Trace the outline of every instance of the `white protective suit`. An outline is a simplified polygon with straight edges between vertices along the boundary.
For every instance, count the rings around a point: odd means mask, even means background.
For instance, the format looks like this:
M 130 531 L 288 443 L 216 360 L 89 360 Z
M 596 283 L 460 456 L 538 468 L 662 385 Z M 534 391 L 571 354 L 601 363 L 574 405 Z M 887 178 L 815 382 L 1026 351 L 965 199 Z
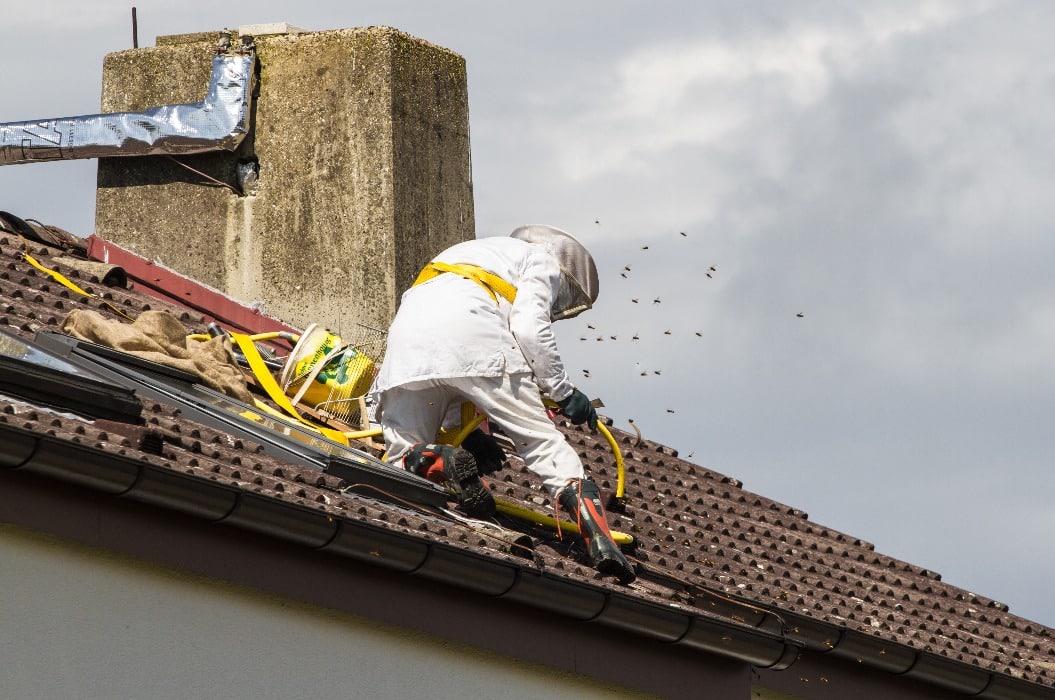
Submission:
M 452 246 L 434 259 L 441 263 L 473 265 L 494 274 L 516 287 L 515 301 L 511 304 L 500 295 L 493 296 L 482 284 L 453 273 L 443 273 L 406 291 L 388 334 L 387 351 L 373 388 L 390 464 L 400 464 L 404 454 L 416 443 L 433 442 L 448 412 L 468 400 L 497 424 L 514 441 L 528 468 L 538 475 L 549 493 L 554 494 L 570 480 L 583 478 L 584 472 L 577 454 L 548 418 L 539 390 L 555 402 L 567 398 L 574 390 L 559 354 L 551 325 L 558 297 L 566 293 L 568 281 L 562 278 L 562 266 L 546 246 L 511 237 L 476 239 Z M 596 274 L 588 254 L 580 247 L 594 276 L 586 309 L 596 295 Z

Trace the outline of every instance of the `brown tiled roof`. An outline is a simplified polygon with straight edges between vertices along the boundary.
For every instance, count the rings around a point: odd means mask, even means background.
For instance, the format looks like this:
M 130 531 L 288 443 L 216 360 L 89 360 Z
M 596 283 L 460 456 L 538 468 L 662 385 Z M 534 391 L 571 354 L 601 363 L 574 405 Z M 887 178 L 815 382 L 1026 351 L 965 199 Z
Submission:
M 737 480 L 682 459 L 670 448 L 612 428 L 625 458 L 625 504 L 610 516 L 611 527 L 634 535 L 631 558 L 640 564 L 641 577 L 629 587 L 618 586 L 577 561 L 570 537 L 560 542 L 548 531 L 506 521 L 507 530 L 481 528 L 331 476 L 266 455 L 259 446 L 189 420 L 173 405 L 145 400 L 143 426 L 90 420 L 7 399 L 0 391 L 0 437 L 16 446 L 19 440 L 39 439 L 58 450 L 79 450 L 108 457 L 114 464 L 151 465 L 156 479 L 167 473 L 187 484 L 188 506 L 215 520 L 230 512 L 236 494 L 253 495 L 258 508 L 274 508 L 271 523 L 288 529 L 287 536 L 310 546 L 357 547 L 342 520 L 399 537 L 398 548 L 420 543 L 440 545 L 447 551 L 536 571 L 594 589 L 616 593 L 626 607 L 626 627 L 635 628 L 635 615 L 647 615 L 650 635 L 662 636 L 662 609 L 780 633 L 807 649 L 858 661 L 972 694 L 982 691 L 987 697 L 1046 696 L 1055 685 L 1055 630 L 1011 614 L 1006 606 L 943 582 L 939 574 L 877 552 L 870 543 L 812 522 L 803 512 L 746 490 Z M 109 303 L 134 316 L 147 309 L 169 309 L 193 332 L 203 331 L 203 317 L 130 290 L 106 288 L 96 279 L 54 263 L 61 250 L 31 242 L 28 251 L 47 266 L 54 266 L 97 297 L 80 296 L 22 262 L 23 239 L 0 233 L 0 326 L 29 340 L 40 330 L 56 331 L 72 308 L 90 308 L 109 313 Z M 518 460 L 492 478 L 497 497 L 551 515 L 554 506 Z M 570 425 L 561 426 L 601 488 L 615 491 L 617 474 L 609 447 L 599 435 Z M 168 506 L 171 495 L 152 497 L 150 480 L 139 477 L 140 499 Z M 532 538 L 534 550 L 528 553 L 511 543 L 509 527 Z M 670 642 L 696 634 L 672 616 Z M 480 590 L 492 585 L 485 574 L 459 583 Z M 17 468 L 19 456 L 12 448 L 0 465 Z M 193 503 L 205 483 L 217 488 Z M 631 611 L 634 601 L 647 605 L 643 614 Z
M 625 527 L 639 539 L 637 558 L 659 569 L 729 595 L 740 596 L 773 609 L 930 652 L 984 669 L 997 671 L 1055 686 L 1055 630 L 1011 614 L 1006 605 L 943 582 L 940 574 L 875 551 L 873 544 L 810 521 L 804 512 L 743 489 L 739 481 L 677 458 L 677 451 L 624 434 L 620 436 L 626 461 L 627 496 L 631 505 L 613 527 Z M 607 445 L 581 430 L 571 435 L 586 463 L 597 466 L 606 457 Z M 610 467 L 593 468 L 599 478 L 611 480 Z

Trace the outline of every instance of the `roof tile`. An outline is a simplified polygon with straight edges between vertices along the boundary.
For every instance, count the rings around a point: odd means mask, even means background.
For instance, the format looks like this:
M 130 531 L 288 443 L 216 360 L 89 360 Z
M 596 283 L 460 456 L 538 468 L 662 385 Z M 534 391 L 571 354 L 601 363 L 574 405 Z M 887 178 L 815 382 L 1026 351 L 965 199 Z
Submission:
M 632 533 L 636 541 L 630 556 L 645 566 L 645 574 L 626 590 L 573 559 L 574 545 L 534 526 L 520 526 L 534 541 L 533 565 L 599 586 L 616 588 L 646 601 L 746 619 L 753 624 L 774 613 L 805 622 L 813 620 L 913 649 L 923 649 L 956 661 L 1047 686 L 1055 686 L 1055 648 L 1052 629 L 1011 614 L 1006 605 L 945 583 L 939 574 L 879 552 L 869 542 L 810 521 L 805 512 L 751 492 L 736 479 L 680 458 L 676 450 L 611 428 L 625 459 L 626 502 L 609 516 L 612 528 Z M 270 499 L 500 559 L 526 562 L 510 550 L 508 539 L 447 514 L 381 497 L 376 488 L 353 483 L 267 455 L 261 446 L 187 419 L 176 406 L 145 400 L 143 426 L 97 421 L 23 403 L 0 394 L 0 424 L 127 459 L 140 460 L 191 478 L 210 481 Z M 110 304 L 133 316 L 153 307 L 171 311 L 193 332 L 204 332 L 203 316 L 131 290 L 110 288 L 70 267 L 60 271 L 96 297 L 79 296 L 21 261 L 22 240 L 0 234 L 0 255 L 9 260 L 0 271 L 0 324 L 29 339 L 40 329 L 57 330 L 71 309 L 87 307 L 111 314 Z M 564 423 L 560 426 L 608 497 L 617 487 L 617 472 L 607 442 L 584 428 Z M 512 458 L 510 468 L 491 479 L 499 497 L 551 515 L 555 505 L 518 459 Z M 47 266 L 60 251 L 31 243 L 31 253 Z M 821 648 L 835 648 L 829 640 Z

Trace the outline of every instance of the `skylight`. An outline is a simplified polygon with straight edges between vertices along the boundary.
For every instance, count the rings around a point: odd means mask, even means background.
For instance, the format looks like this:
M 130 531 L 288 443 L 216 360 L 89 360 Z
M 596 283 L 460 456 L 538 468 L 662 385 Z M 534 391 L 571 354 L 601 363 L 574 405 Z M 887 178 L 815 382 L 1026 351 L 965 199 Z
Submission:
M 131 389 L 121 386 L 115 386 L 98 373 L 65 360 L 0 328 L 0 385 L 5 393 L 32 402 L 69 411 L 80 415 L 132 423 L 141 423 L 141 406 Z
M 35 338 L 35 343 L 72 366 L 98 375 L 141 396 L 179 406 L 183 415 L 190 419 L 260 445 L 266 453 L 293 463 L 328 473 L 351 482 L 376 486 L 395 496 L 437 506 L 446 505 L 446 494 L 439 487 L 404 470 L 392 467 L 367 452 L 337 443 L 294 422 L 237 401 L 198 383 L 194 375 L 109 348 L 50 331 L 40 331 Z

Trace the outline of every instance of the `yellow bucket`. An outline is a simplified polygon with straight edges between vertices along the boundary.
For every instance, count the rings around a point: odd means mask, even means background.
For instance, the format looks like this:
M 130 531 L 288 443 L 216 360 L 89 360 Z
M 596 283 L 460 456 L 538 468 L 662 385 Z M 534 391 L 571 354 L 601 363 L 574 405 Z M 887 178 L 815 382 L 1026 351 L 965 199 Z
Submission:
M 313 407 L 329 402 L 349 400 L 364 396 L 368 391 L 375 375 L 375 362 L 352 345 L 344 342 L 340 337 L 312 323 L 304 332 L 288 357 L 280 375 L 280 383 L 286 394 Z

